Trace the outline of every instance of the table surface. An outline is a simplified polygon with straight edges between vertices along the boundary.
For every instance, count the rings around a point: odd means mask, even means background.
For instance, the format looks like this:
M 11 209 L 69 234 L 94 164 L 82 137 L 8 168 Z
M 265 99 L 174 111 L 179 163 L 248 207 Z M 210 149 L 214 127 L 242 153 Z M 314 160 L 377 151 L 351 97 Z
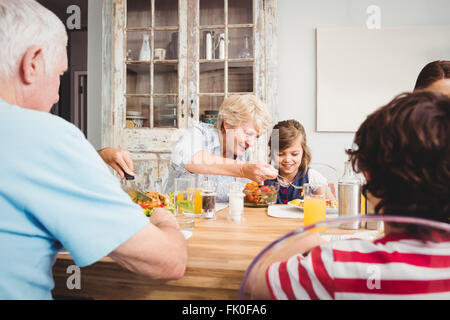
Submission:
M 81 289 L 68 289 L 66 283 L 71 274 L 67 272 L 67 268 L 74 263 L 70 255 L 66 254 L 60 254 L 54 266 L 53 271 L 55 286 L 53 293 L 56 297 L 69 297 L 103 299 L 187 299 L 237 299 L 240 286 L 246 270 L 254 258 L 271 242 L 293 230 L 303 225 L 303 219 L 286 218 L 288 219 L 275 218 L 267 215 L 267 208 L 245 208 L 244 213 L 245 221 L 235 222 L 228 220 L 228 207 L 217 212 L 217 220 L 211 220 L 200 218 L 195 218 L 195 227 L 188 242 L 188 262 L 185 274 L 181 279 L 168 281 L 164 280 L 153 280 L 133 273 L 116 264 L 111 258 L 105 257 L 93 265 L 81 269 Z M 338 233 L 351 233 L 356 231 L 342 230 Z

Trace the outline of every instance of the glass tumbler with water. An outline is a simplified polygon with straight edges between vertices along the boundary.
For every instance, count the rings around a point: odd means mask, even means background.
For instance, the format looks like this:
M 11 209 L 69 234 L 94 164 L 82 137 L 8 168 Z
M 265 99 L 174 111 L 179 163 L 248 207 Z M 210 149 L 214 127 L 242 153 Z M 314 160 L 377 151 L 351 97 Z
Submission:
M 195 182 L 195 178 L 176 178 L 174 182 L 174 210 L 180 229 L 193 229 L 194 225 L 194 202 Z

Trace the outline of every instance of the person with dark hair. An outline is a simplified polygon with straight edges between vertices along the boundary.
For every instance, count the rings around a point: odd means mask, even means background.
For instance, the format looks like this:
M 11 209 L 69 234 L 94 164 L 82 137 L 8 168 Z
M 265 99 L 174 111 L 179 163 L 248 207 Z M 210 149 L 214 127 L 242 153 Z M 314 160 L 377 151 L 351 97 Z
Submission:
M 422 229 L 385 223 L 384 236 L 372 242 L 361 239 L 326 241 L 316 232 L 308 235 L 272 255 L 252 276 L 251 283 L 255 285 L 253 298 L 298 299 L 450 299 L 450 238 L 448 234 L 430 229 Z M 419 91 L 414 93 L 405 93 L 396 97 L 389 103 L 369 115 L 359 128 L 354 139 L 355 149 L 347 151 L 355 171 L 363 173 L 367 181 L 363 189 L 366 193 L 377 214 L 414 217 L 448 223 L 450 215 L 450 192 L 449 188 L 450 174 L 450 97 L 428 91 Z M 368 265 L 383 271 L 380 287 L 373 289 L 366 286 Z
M 308 168 L 311 161 L 311 153 L 306 141 L 306 133 L 304 128 L 297 120 L 285 120 L 277 123 L 273 128 L 269 143 L 271 158 L 278 170 L 282 180 L 288 187 L 281 186 L 278 193 L 277 200 L 277 204 L 285 204 L 292 200 L 302 198 L 301 189 L 294 188 L 291 184 L 298 186 L 302 186 L 306 183 L 310 184 L 313 189 L 318 185 L 326 184 L 326 178 L 321 175 L 318 171 Z M 264 181 L 264 185 L 272 185 L 279 182 L 277 178 Z
M 450 135 L 449 127 L 450 119 L 450 99 L 440 94 L 425 91 L 412 94 L 403 94 L 397 97 L 388 105 L 370 115 L 357 131 L 354 142 L 358 145 L 358 150 L 347 150 L 354 169 L 365 174 L 367 182 L 363 187 L 375 209 L 375 213 L 412 216 L 444 222 L 449 222 L 450 212 L 450 145 L 448 139 Z M 380 136 L 374 140 L 373 132 L 379 132 Z
M 414 90 L 423 90 L 423 89 L 441 93 L 446 94 L 450 96 L 450 61 L 439 60 L 428 63 L 420 72 L 416 82 Z

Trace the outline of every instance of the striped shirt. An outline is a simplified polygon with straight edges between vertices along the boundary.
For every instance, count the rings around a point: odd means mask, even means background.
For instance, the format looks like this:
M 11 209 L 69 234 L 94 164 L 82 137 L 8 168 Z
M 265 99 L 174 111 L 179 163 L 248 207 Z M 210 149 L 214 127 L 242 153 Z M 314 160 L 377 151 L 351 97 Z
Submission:
M 293 256 L 286 261 L 273 263 L 266 271 L 266 280 L 273 299 L 305 300 L 332 299 L 450 299 L 450 236 L 441 237 L 439 242 L 426 242 L 409 237 L 404 234 L 390 234 L 385 237 L 373 242 L 357 239 L 333 241 L 327 244 L 313 248 L 308 255 L 304 256 L 300 254 Z

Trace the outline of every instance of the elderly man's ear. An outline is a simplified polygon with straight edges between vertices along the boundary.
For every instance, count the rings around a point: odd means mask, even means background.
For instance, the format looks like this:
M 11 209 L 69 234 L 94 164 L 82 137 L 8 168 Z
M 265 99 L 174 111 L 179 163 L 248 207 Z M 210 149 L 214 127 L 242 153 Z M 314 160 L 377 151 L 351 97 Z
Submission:
M 20 69 L 21 79 L 24 83 L 28 85 L 34 82 L 41 76 L 44 71 L 45 65 L 44 61 L 43 56 L 42 48 L 38 46 L 30 46 L 26 51 L 21 61 Z

